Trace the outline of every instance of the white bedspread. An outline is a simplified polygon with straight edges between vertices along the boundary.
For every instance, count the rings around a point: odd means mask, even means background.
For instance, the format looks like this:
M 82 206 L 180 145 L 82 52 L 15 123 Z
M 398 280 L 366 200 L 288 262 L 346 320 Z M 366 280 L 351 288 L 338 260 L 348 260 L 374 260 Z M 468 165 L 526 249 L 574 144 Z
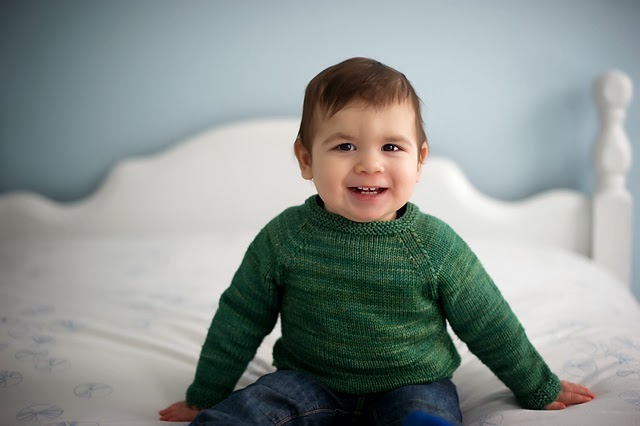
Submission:
M 25 243 L 0 243 L 0 424 L 107 425 L 159 425 L 157 411 L 182 398 L 192 378 L 199 351 L 219 297 L 228 284 L 253 234 L 234 237 L 190 236 L 138 239 L 57 240 Z M 485 243 L 472 244 L 521 319 L 535 345 L 560 377 L 589 386 L 598 396 L 593 402 L 558 412 L 536 412 L 519 409 L 511 393 L 459 343 L 464 362 L 453 378 L 458 386 L 466 425 L 507 425 L 530 424 L 576 425 L 640 425 L 640 309 L 626 289 L 588 261 L 560 251 Z M 266 340 L 239 385 L 244 385 L 270 369 L 270 349 L 277 332 Z

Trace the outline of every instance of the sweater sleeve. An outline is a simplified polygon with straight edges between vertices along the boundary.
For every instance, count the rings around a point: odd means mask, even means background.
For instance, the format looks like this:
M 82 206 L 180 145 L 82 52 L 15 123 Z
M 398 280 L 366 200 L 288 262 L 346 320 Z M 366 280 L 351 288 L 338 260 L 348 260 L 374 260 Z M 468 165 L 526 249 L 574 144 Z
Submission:
M 551 370 L 529 340 L 521 324 L 476 256 L 463 240 L 451 228 L 445 227 L 444 233 L 439 236 L 441 260 L 436 271 L 438 286 L 438 294 L 451 327 L 477 357 L 494 372 L 503 383 L 511 389 L 522 406 L 529 409 L 541 409 L 558 398 L 561 389 L 559 379 Z
M 220 298 L 218 309 L 213 318 L 201 352 L 194 380 L 187 390 L 186 399 L 189 404 L 205 409 L 211 407 L 226 398 L 233 390 L 238 380 L 255 354 L 264 337 L 274 328 L 279 313 L 275 255 L 267 231 L 263 230 L 250 245 L 239 268 L 235 274 L 230 285 Z

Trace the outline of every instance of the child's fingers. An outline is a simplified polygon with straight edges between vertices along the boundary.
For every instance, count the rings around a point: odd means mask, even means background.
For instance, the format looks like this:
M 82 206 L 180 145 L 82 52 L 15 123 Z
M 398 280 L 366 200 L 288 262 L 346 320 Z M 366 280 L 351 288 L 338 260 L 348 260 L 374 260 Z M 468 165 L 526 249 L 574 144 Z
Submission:
M 574 383 L 566 381 L 561 381 L 563 391 L 564 390 L 591 396 L 595 396 L 589 389 L 581 385 Z
M 583 403 L 591 401 L 593 398 L 589 396 L 579 394 L 571 392 L 562 392 L 559 397 L 558 401 L 563 403 L 566 405 L 571 405 Z
M 578 385 L 579 387 L 579 393 L 583 395 L 588 396 L 593 399 L 594 398 L 596 397 L 595 393 L 594 393 L 589 389 L 585 387 Z
M 159 415 L 163 416 L 170 412 L 172 407 L 168 407 L 164 409 L 160 411 L 159 410 Z
M 550 410 L 558 410 L 563 409 L 570 405 L 579 404 L 591 401 L 595 396 L 595 394 L 585 387 L 571 382 L 561 381 L 561 391 L 556 401 L 546 406 L 545 409 Z
M 562 389 L 557 401 L 561 402 L 566 405 L 578 404 L 591 401 L 595 396 L 590 390 L 585 387 L 571 382 L 561 381 Z
M 570 392 L 591 397 L 591 398 L 595 398 L 595 394 L 585 387 L 581 385 L 574 383 L 565 381 L 561 381 L 562 391 Z
M 161 422 L 162 421 L 190 421 L 194 419 L 197 414 L 198 414 L 199 410 L 194 407 L 190 407 L 185 401 L 181 401 L 175 403 L 159 412 Z

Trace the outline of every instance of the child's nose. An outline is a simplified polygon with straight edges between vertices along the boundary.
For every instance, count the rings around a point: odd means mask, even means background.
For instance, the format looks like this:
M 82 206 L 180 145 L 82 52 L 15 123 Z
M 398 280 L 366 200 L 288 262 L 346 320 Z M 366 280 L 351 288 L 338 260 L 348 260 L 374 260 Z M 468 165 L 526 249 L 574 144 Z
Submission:
M 358 160 L 356 164 L 355 171 L 358 173 L 379 173 L 384 171 L 384 167 L 381 156 L 376 153 L 367 152 L 363 152 L 358 156 Z

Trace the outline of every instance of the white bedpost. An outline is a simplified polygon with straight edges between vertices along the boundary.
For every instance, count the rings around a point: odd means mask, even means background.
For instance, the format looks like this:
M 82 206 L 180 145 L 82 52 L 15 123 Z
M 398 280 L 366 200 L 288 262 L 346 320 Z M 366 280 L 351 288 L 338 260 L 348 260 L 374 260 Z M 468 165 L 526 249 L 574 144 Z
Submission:
M 600 129 L 594 149 L 594 161 L 597 174 L 597 185 L 593 200 L 592 256 L 595 261 L 605 266 L 627 285 L 630 285 L 632 241 L 632 219 L 633 201 L 626 185 L 626 178 L 631 165 L 631 146 L 624 129 L 625 109 L 632 99 L 632 83 L 627 74 L 614 70 L 603 74 L 594 82 L 594 96 L 599 109 Z

